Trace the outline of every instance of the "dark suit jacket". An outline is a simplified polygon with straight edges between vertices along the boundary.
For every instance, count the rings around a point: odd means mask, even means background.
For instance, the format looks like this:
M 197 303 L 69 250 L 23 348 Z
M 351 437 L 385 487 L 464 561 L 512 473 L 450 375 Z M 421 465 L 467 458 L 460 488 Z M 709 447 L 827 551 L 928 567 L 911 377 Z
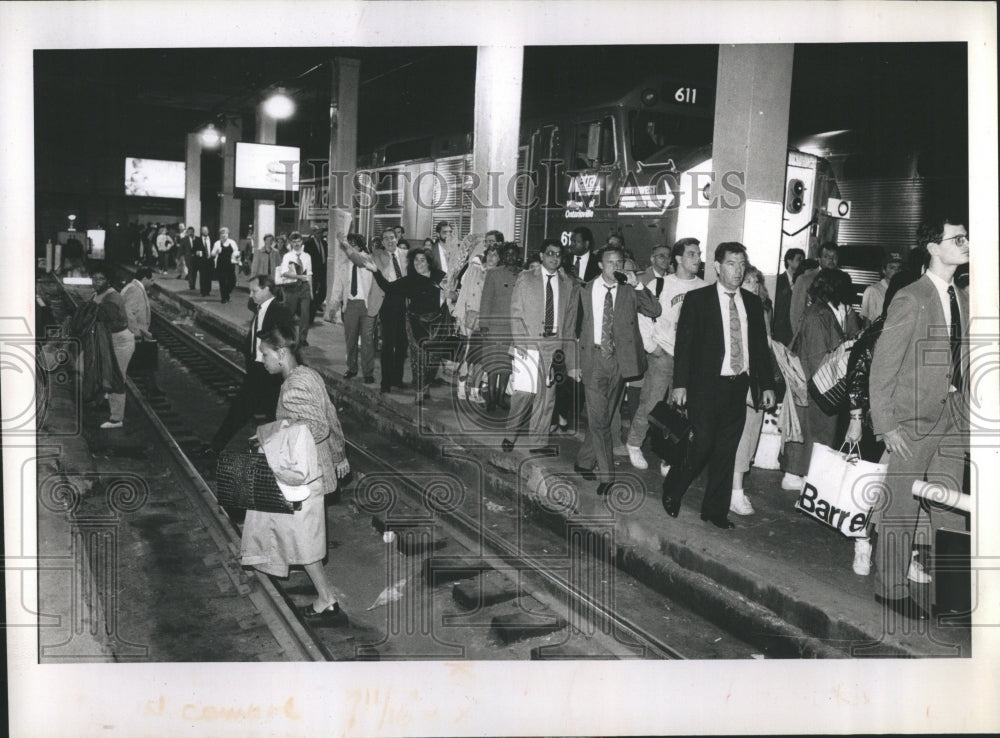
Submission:
M 262 326 L 258 335 L 262 336 L 275 327 L 281 325 L 291 328 L 293 324 L 293 318 L 287 307 L 275 298 L 269 305 L 263 319 Z M 245 338 L 243 348 L 248 368 L 255 359 L 255 354 L 251 339 L 253 332 L 253 321 L 250 325 Z M 253 320 L 257 320 L 257 306 L 254 302 L 254 313 Z
M 714 283 L 687 293 L 683 302 L 677 328 L 675 343 L 674 388 L 685 388 L 690 396 L 711 392 L 714 385 L 705 380 L 721 376 L 725 351 L 724 324 L 718 297 L 717 287 Z M 750 388 L 755 406 L 760 407 L 762 391 L 774 389 L 774 376 L 771 365 L 762 303 L 756 295 L 741 288 L 740 292 L 747 314 Z
M 639 330 L 637 316 L 639 312 L 653 319 L 661 314 L 662 308 L 658 300 L 646 289 L 637 290 L 629 285 L 618 285 L 614 308 L 613 327 L 614 355 L 619 366 L 622 377 L 629 379 L 641 376 L 647 368 L 646 354 Z M 579 340 L 583 381 L 586 386 L 590 374 L 594 343 L 594 316 L 592 304 L 592 297 L 594 288 L 603 289 L 603 279 L 598 278 L 587 283 L 581 291 L 582 317 Z
M 179 240 L 179 252 L 181 256 L 191 256 L 195 242 L 195 238 L 186 235 Z
M 920 438 L 928 433 L 944 412 L 951 382 L 950 345 L 944 312 L 931 278 L 926 275 L 897 293 L 890 304 L 882 332 L 876 344 L 870 372 L 869 384 L 872 424 L 878 437 L 903 425 Z M 962 336 L 968 338 L 969 300 L 967 289 L 957 288 L 956 292 L 962 319 Z M 958 388 L 968 399 L 970 390 L 968 348 L 967 342 L 963 347 L 963 387 Z M 967 426 L 968 416 L 961 420 Z
M 793 334 L 790 317 L 790 311 L 792 292 L 792 286 L 789 282 L 787 270 L 777 276 L 774 303 L 774 310 L 772 322 L 772 337 L 786 346 L 790 345 Z

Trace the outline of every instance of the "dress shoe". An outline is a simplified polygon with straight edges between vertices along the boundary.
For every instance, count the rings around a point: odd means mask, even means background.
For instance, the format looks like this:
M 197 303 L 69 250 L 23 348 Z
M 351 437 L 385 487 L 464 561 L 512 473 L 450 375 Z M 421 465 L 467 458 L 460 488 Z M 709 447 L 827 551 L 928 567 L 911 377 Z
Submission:
M 357 376 L 358 372 L 355 370 L 350 370 L 344 373 L 345 380 L 346 379 L 351 379 L 356 376 Z
M 910 597 L 905 597 L 893 599 L 889 599 L 877 594 L 875 596 L 876 602 L 889 610 L 909 619 L 916 620 L 928 620 L 928 613 Z
M 397 388 L 401 390 L 405 390 L 410 388 L 411 384 L 411 383 L 404 382 L 400 381 L 400 382 L 396 384 Z
M 610 491 L 613 485 L 613 482 L 604 482 L 599 484 L 597 490 L 597 496 L 606 496 Z
M 538 446 L 536 447 L 532 447 L 528 449 L 529 453 L 535 455 L 544 455 L 550 453 L 552 446 Z
M 381 386 L 379 390 L 380 394 L 387 394 L 391 392 L 391 388 L 386 386 Z
M 596 473 L 592 470 L 586 469 L 574 463 L 574 471 L 580 475 L 584 479 L 590 481 L 596 480 Z
M 348 622 L 347 616 L 340 610 L 339 603 L 335 602 L 323 610 L 316 611 L 312 604 L 304 606 L 298 607 L 297 611 L 301 618 L 314 627 L 330 627 L 342 625 L 346 625 Z
M 664 495 L 662 502 L 664 508 L 668 515 L 673 518 L 677 518 L 680 510 L 680 501 L 674 499 L 668 496 Z
M 501 448 L 504 453 L 509 453 L 513 451 L 514 447 L 514 443 L 507 439 L 503 439 L 501 443 Z
M 366 375 L 363 380 L 363 383 L 367 385 L 368 384 L 372 384 L 376 381 L 375 380 L 374 376 L 370 375 Z
M 735 524 L 726 517 L 712 518 L 702 515 L 701 518 L 703 521 L 708 522 L 721 529 L 728 530 L 735 529 Z

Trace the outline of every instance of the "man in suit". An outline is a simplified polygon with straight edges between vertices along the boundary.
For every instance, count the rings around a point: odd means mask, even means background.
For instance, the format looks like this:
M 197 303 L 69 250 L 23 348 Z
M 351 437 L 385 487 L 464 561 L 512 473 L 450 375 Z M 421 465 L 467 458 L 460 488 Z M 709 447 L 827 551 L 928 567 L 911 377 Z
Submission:
M 646 372 L 646 354 L 638 326 L 638 312 L 655 319 L 663 311 L 658 301 L 635 276 L 634 272 L 622 274 L 624 255 L 620 247 L 608 246 L 601 253 L 601 276 L 585 284 L 581 291 L 582 319 L 579 340 L 580 366 L 586 399 L 588 431 L 579 449 L 575 469 L 583 474 L 593 473 L 595 466 L 604 476 L 598 489 L 598 495 L 606 494 L 611 485 L 614 470 L 611 422 L 620 401 L 625 379 L 640 377 Z M 618 274 L 625 281 L 619 282 Z
M 747 262 L 745 246 L 736 242 L 723 242 L 716 248 L 714 260 L 718 283 L 687 293 L 682 304 L 675 340 L 674 388 L 671 397 L 674 404 L 688 407 L 694 436 L 686 463 L 673 466 L 664 481 L 662 502 L 669 516 L 678 517 L 682 496 L 708 463 L 709 471 L 701 512 L 701 519 L 723 529 L 735 528 L 727 516 L 730 506 L 735 458 L 745 421 L 748 388 L 756 405 L 769 409 L 775 405 L 773 378 L 762 303 L 756 295 L 741 289 Z
M 821 245 L 818 267 L 806 271 L 795 278 L 790 302 L 789 315 L 791 333 L 793 337 L 797 332 L 806 309 L 809 305 L 809 289 L 822 268 L 836 269 L 838 265 L 838 247 L 836 243 L 829 242 Z
M 368 302 L 373 281 L 372 272 L 350 259 L 341 263 L 336 272 L 330 296 L 330 306 L 329 315 L 336 321 L 343 320 L 347 357 L 347 371 L 344 378 L 350 379 L 358 375 L 358 346 L 360 338 L 361 367 L 365 384 L 374 383 L 374 333 L 375 317 L 369 313 Z M 347 235 L 346 242 L 356 253 L 367 253 L 363 235 L 351 233 Z M 338 240 L 343 238 L 342 234 L 337 234 Z
M 312 300 L 313 263 L 311 257 L 304 250 L 304 244 L 300 233 L 296 231 L 289 234 L 289 251 L 282 257 L 282 261 L 278 269 L 279 279 L 278 283 L 283 290 L 283 300 L 290 312 L 298 319 L 298 342 L 300 346 L 308 346 L 308 335 L 310 320 L 310 304 Z
M 210 257 L 212 247 L 212 243 L 207 226 L 201 226 L 199 238 L 195 241 L 192 252 L 195 269 L 200 283 L 200 292 L 203 297 L 210 295 L 213 275 L 212 261 Z M 189 274 L 189 284 L 193 290 L 194 277 Z
M 511 342 L 515 353 L 514 362 L 526 362 L 531 352 L 537 352 L 538 360 L 534 393 L 515 390 L 512 395 L 506 435 L 501 444 L 505 453 L 513 450 L 522 423 L 528 414 L 529 449 L 541 450 L 548 444 L 548 432 L 556 397 L 556 380 L 554 366 L 565 366 L 568 373 L 574 373 L 576 365 L 575 337 L 579 298 L 579 284 L 560 269 L 563 253 L 561 243 L 551 238 L 543 242 L 540 268 L 523 270 L 517 277 L 511 301 Z
M 268 421 L 274 420 L 282 378 L 280 374 L 272 375 L 266 371 L 260 349 L 260 338 L 275 327 L 281 325 L 290 328 L 293 324 L 292 316 L 285 306 L 274 298 L 275 288 L 273 277 L 261 274 L 250 281 L 251 302 L 256 309 L 244 345 L 244 353 L 247 369 L 240 392 L 233 400 L 225 418 L 210 443 L 209 453 L 214 454 L 221 452 L 236 433 L 255 413 L 263 413 Z
M 882 507 L 876 549 L 875 599 L 888 610 L 913 619 L 926 619 L 926 612 L 910 597 L 909 582 L 913 540 L 926 535 L 925 542 L 933 542 L 924 516 L 914 533 L 919 507 L 910 490 L 914 480 L 927 480 L 958 491 L 962 488 L 964 456 L 968 448 L 969 355 L 963 344 L 969 325 L 968 291 L 954 284 L 955 269 L 969 261 L 968 231 L 958 218 L 943 218 L 923 224 L 919 231 L 920 247 L 930 256 L 927 272 L 915 282 L 895 294 L 875 349 L 869 380 L 872 425 L 877 438 L 883 441 L 889 454 L 887 478 L 888 499 Z
M 790 314 L 791 300 L 795 276 L 805 256 L 803 249 L 793 248 L 785 252 L 784 259 L 785 271 L 777 277 L 776 282 L 774 305 L 774 311 L 772 321 L 772 334 L 775 339 L 786 346 L 790 346 L 793 335 Z
M 326 231 L 318 226 L 314 226 L 310 235 L 304 242 L 304 250 L 310 257 L 313 268 L 313 292 L 309 310 L 309 322 L 313 322 L 327 295 L 327 269 L 328 247 L 326 235 Z
M 594 238 L 590 229 L 584 226 L 573 228 L 571 239 L 571 251 L 564 265 L 565 271 L 585 283 L 590 281 L 600 274 L 601 270 L 599 254 L 594 245 Z
M 459 246 L 453 235 L 453 229 L 448 221 L 440 221 L 436 226 L 436 234 L 432 255 L 435 266 L 441 271 L 450 277 L 460 268 L 460 258 Z
M 379 316 L 382 345 L 380 355 L 381 372 L 380 391 L 387 394 L 394 385 L 400 389 L 406 388 L 402 380 L 407 348 L 405 297 L 385 294 L 373 278 L 366 301 L 368 315 L 373 318 Z M 395 231 L 388 227 L 382 232 L 382 248 L 372 250 L 371 259 L 386 280 L 392 282 L 405 276 L 407 269 L 407 261 L 402 251 L 398 249 Z M 367 270 L 362 253 L 350 244 L 340 244 L 346 248 L 351 263 Z

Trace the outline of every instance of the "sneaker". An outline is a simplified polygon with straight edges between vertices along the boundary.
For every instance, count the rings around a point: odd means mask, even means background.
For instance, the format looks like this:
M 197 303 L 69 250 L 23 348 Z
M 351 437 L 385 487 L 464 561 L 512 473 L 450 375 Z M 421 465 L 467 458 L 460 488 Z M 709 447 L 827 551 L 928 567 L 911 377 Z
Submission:
M 754 510 L 750 502 L 742 490 L 733 490 L 731 500 L 730 511 L 738 515 L 744 516 L 753 515 Z
M 661 461 L 660 464 L 660 472 L 661 476 L 665 478 L 668 475 L 671 468 L 671 465 Z
M 914 552 L 907 574 L 907 579 L 919 584 L 930 584 L 933 578 L 928 574 L 927 574 L 922 565 L 916 558 L 916 552 Z
M 644 470 L 648 469 L 648 464 L 643 456 L 640 448 L 639 447 L 626 444 L 626 447 L 630 461 L 633 467 L 639 470 Z
M 123 427 L 123 421 L 112 421 L 110 420 L 105 422 L 100 425 L 100 429 L 118 429 Z
M 788 490 L 801 491 L 805 483 L 804 477 L 788 473 L 785 473 L 782 479 L 781 484 L 782 489 Z
M 862 538 L 855 539 L 854 550 L 853 570 L 856 575 L 863 576 L 868 576 L 870 572 L 872 547 L 870 540 Z

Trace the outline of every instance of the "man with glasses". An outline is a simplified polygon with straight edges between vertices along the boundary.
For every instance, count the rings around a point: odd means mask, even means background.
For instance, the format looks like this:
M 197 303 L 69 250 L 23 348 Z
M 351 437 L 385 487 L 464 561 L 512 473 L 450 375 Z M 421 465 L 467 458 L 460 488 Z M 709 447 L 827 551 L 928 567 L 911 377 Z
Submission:
M 576 365 L 575 336 L 580 288 L 576 281 L 560 269 L 563 251 L 560 242 L 547 238 L 543 243 L 540 268 L 524 270 L 519 274 L 513 290 L 510 322 L 515 379 L 522 372 L 534 372 L 533 393 L 515 384 L 507 424 L 507 431 L 501 445 L 505 452 L 512 452 L 524 419 L 528 416 L 529 447 L 534 451 L 541 450 L 548 445 L 548 432 L 555 402 L 557 378 L 553 367 L 563 365 L 572 374 Z
M 600 253 L 601 275 L 581 288 L 581 301 L 583 312 L 579 341 L 580 365 L 586 400 L 588 431 L 580 447 L 574 469 L 585 478 L 592 479 L 596 468 L 603 475 L 597 491 L 600 496 L 608 493 L 613 481 L 613 446 L 611 422 L 620 401 L 626 379 L 641 377 L 647 369 L 646 354 L 639 331 L 637 313 L 656 319 L 661 313 L 661 305 L 643 283 L 638 281 L 634 272 L 623 272 L 624 258 L 621 248 L 608 246 Z
M 670 389 L 674 366 L 674 345 L 677 323 L 685 294 L 694 289 L 705 286 L 705 282 L 697 276 L 701 263 L 700 242 L 694 238 L 684 238 L 677 241 L 671 249 L 664 245 L 656 247 L 652 255 L 652 267 L 639 278 L 659 301 L 662 311 L 658 319 L 640 315 L 638 319 L 648 366 L 644 379 L 636 414 L 631 426 L 626 446 L 633 468 L 643 470 L 649 467 L 640 449 L 648 429 L 648 416 L 658 402 L 663 401 Z M 661 463 L 661 474 L 665 477 L 670 467 Z M 674 274 L 668 273 L 671 260 L 674 264 Z
M 969 300 L 967 291 L 954 283 L 955 270 L 969 261 L 968 231 L 958 218 L 941 218 L 921 224 L 917 240 L 930 261 L 924 276 L 895 294 L 874 352 L 869 381 L 872 427 L 889 454 L 886 486 L 888 499 L 881 505 L 876 548 L 875 599 L 889 611 L 910 619 L 927 619 L 926 611 L 910 596 L 911 553 L 914 543 L 933 543 L 927 517 L 918 515 L 919 505 L 910 492 L 914 480 L 925 480 L 955 490 L 962 490 L 964 457 L 968 449 L 969 355 L 963 338 L 969 334 Z

